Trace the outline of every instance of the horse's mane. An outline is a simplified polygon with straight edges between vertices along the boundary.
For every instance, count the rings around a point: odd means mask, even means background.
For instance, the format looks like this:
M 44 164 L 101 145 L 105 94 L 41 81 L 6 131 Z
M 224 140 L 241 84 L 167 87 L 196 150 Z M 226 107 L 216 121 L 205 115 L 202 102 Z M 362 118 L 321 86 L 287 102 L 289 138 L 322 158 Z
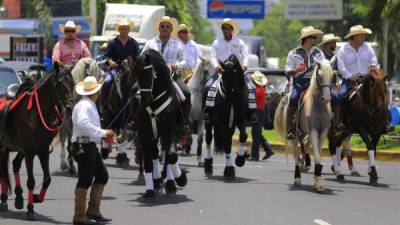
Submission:
M 244 81 L 243 76 L 244 72 L 239 61 L 235 55 L 233 54 L 229 56 L 228 59 L 223 62 L 224 66 L 224 70 L 222 74 L 222 78 L 223 82 L 228 78 L 229 80 L 227 81 L 231 84 L 225 84 L 224 83 L 225 88 L 227 88 L 225 85 L 232 85 L 232 83 L 233 82 L 235 81 L 239 83 L 235 84 L 238 85 L 240 88 L 243 84 L 244 86 Z M 229 67 L 232 66 L 232 69 L 234 74 L 226 74 L 230 72 L 228 69 L 227 71 L 227 67 Z M 237 74 L 236 76 L 234 75 Z M 239 80 L 234 80 L 237 79 Z
M 102 73 L 102 72 L 97 63 L 94 59 L 90 58 L 83 58 L 79 60 L 74 67 L 71 72 L 73 79 L 75 83 L 76 84 L 84 79 L 86 75 L 93 76 L 95 76 L 98 80 Z M 85 74 L 86 65 L 89 65 L 89 73 L 87 74 Z
M 382 71 L 378 69 L 374 68 L 370 70 L 369 74 L 367 74 L 366 79 L 370 79 L 374 81 L 373 82 L 368 92 L 369 97 L 371 105 L 376 105 L 374 106 L 381 105 L 386 105 L 387 103 L 387 89 L 385 84 L 384 75 Z

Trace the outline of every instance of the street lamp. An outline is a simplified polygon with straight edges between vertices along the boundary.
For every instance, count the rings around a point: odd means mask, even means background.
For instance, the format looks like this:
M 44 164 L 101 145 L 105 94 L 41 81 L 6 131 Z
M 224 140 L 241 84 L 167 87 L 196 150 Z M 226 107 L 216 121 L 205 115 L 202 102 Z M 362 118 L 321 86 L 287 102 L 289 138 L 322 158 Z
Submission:
M 3 6 L 1 6 L 0 9 L 0 18 L 3 19 L 7 18 L 7 9 Z

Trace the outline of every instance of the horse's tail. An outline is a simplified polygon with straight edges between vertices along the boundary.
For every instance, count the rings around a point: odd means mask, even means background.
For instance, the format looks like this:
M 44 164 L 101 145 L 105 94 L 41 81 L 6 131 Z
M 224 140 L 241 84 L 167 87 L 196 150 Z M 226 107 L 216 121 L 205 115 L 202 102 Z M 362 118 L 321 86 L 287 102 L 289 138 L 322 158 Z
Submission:
M 9 158 L 9 152 L 7 148 L 3 148 L 5 149 L 1 152 L 0 153 L 0 171 L 3 173 L 0 173 L 0 180 L 2 177 L 5 181 L 8 188 L 8 192 L 10 195 L 11 191 L 11 185 L 10 178 L 8 170 Z
M 281 99 L 276 109 L 274 120 L 274 127 L 277 133 L 283 138 L 285 137 L 286 131 L 286 115 L 287 113 L 285 109 L 287 99 L 286 95 L 285 97 Z

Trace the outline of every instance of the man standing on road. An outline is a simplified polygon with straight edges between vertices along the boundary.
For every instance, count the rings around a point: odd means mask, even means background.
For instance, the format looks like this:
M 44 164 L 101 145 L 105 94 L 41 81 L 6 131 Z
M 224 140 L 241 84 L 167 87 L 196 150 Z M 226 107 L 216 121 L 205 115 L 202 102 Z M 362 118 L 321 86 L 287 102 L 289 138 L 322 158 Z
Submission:
M 81 26 L 74 23 L 74 21 L 69 20 L 64 24 L 60 24 L 59 27 L 60 31 L 64 33 L 65 36 L 63 40 L 59 40 L 56 44 L 53 51 L 52 60 L 53 64 L 56 62 L 63 65 L 71 65 L 75 63 L 82 58 L 90 58 L 91 54 L 88 48 L 85 43 L 77 38 L 77 33 L 79 33 L 81 29 Z
M 78 174 L 79 176 L 75 191 L 75 211 L 73 221 L 73 225 L 97 224 L 96 222 L 106 223 L 112 220 L 103 217 L 100 211 L 100 205 L 103 193 L 104 187 L 108 181 L 108 173 L 95 143 L 100 143 L 102 138 L 112 139 L 114 135 L 113 131 L 101 129 L 99 115 L 96 106 L 96 102 L 99 97 L 102 84 L 99 84 L 94 76 L 89 76 L 77 84 L 75 88 L 76 93 L 82 96 L 81 100 L 74 107 L 72 115 L 73 129 L 72 134 L 73 152 L 74 158 L 78 164 Z M 87 212 L 86 209 L 86 202 L 87 190 L 92 185 Z
M 289 102 L 289 106 L 287 110 L 287 134 L 286 138 L 289 140 L 293 140 L 296 136 L 296 123 L 294 120 L 294 116 L 297 110 L 297 106 L 300 96 L 301 92 L 307 89 L 310 83 L 311 73 L 315 65 L 314 58 L 319 61 L 325 58 L 323 54 L 319 49 L 315 47 L 317 40 L 323 32 L 311 26 L 306 27 L 302 28 L 300 36 L 299 41 L 301 41 L 301 45 L 289 51 L 285 68 L 285 72 L 288 77 L 293 77 L 293 89 L 291 93 Z

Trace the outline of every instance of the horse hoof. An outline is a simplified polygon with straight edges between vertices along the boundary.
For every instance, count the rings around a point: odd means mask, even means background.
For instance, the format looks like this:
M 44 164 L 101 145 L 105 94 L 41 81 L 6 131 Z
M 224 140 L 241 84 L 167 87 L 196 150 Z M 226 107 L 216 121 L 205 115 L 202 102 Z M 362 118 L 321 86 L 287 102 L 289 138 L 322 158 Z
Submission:
M 361 176 L 359 172 L 357 171 L 352 171 L 351 174 L 351 176 L 356 177 L 360 177 Z
M 129 159 L 125 160 L 122 164 L 123 169 L 124 168 L 128 168 L 129 166 Z
M 182 171 L 181 176 L 177 178 L 175 178 L 175 181 L 179 187 L 183 187 L 186 186 L 187 182 L 187 174 L 186 176 L 187 172 L 186 171 Z
M 76 174 L 76 169 L 74 165 L 70 166 L 68 170 L 69 174 L 73 175 Z
M 7 202 L 1 202 L 0 205 L 0 212 L 7 212 L 8 210 L 8 206 Z
M 377 179 L 370 177 L 370 184 L 373 185 L 377 185 L 378 183 L 378 179 Z
M 104 160 L 108 158 L 109 157 L 109 153 L 110 153 L 108 148 L 101 148 L 101 156 Z
M 16 209 L 23 209 L 24 205 L 24 199 L 21 194 L 20 197 L 18 194 L 15 198 L 15 202 L 14 204 Z
M 33 203 L 42 203 L 43 201 L 38 194 L 34 194 L 33 197 Z
M 29 211 L 25 213 L 25 219 L 29 221 L 35 221 L 36 219 L 36 217 L 35 212 L 31 211 Z
M 209 159 L 205 159 L 204 162 L 204 171 L 207 176 L 211 176 L 213 173 L 213 169 L 212 165 L 213 163 L 213 159 L 211 158 Z
M 68 169 L 68 165 L 66 161 L 61 161 L 60 165 L 60 169 L 63 171 L 67 169 Z
M 226 166 L 224 170 L 224 178 L 227 180 L 234 180 L 235 178 L 235 168 L 232 166 Z
M 176 194 L 177 191 L 174 180 L 167 180 L 165 188 L 166 194 Z
M 245 155 L 237 155 L 235 160 L 235 164 L 239 167 L 243 167 L 245 163 L 246 157 L 245 159 Z
M 295 178 L 294 182 L 294 186 L 301 186 L 302 182 L 301 178 Z
M 154 199 L 155 197 L 155 192 L 152 190 L 146 190 L 146 192 L 141 196 L 145 199 Z
M 143 172 L 142 174 L 141 172 L 138 176 L 138 181 L 144 181 L 145 179 Z
M 308 166 L 303 165 L 299 168 L 301 168 L 301 172 L 305 173 L 309 171 L 310 169 L 310 167 Z
M 315 186 L 314 189 L 317 193 L 323 193 L 324 191 L 324 187 L 322 186 Z
M 344 175 L 337 175 L 337 181 L 341 183 L 344 183 L 345 181 Z
M 159 179 L 153 179 L 154 189 L 157 191 L 159 191 L 161 188 L 163 182 L 162 178 L 157 178 Z
M 198 167 L 204 167 L 204 162 L 200 161 L 198 163 Z

